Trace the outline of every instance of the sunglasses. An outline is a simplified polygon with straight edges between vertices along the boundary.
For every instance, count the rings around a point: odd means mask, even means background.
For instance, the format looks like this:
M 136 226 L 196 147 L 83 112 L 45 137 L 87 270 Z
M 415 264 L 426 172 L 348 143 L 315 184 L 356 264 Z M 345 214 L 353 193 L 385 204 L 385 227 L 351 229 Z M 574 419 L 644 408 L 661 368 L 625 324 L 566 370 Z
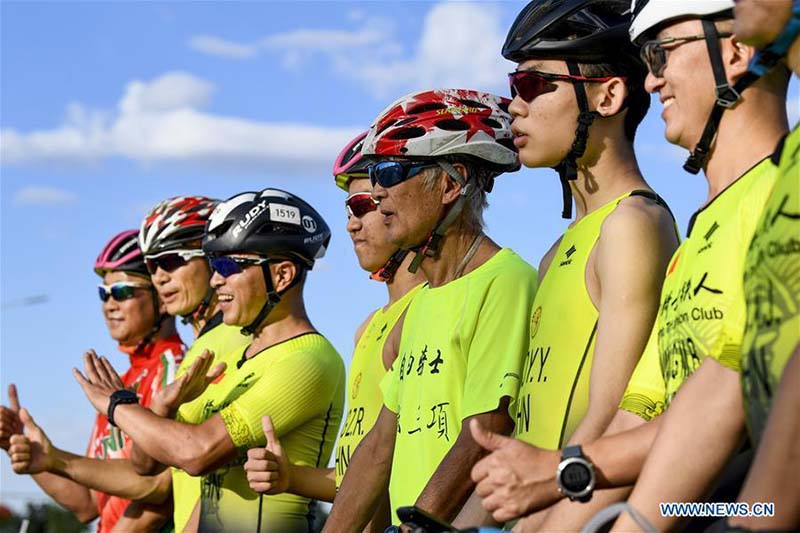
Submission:
M 379 204 L 379 202 L 373 199 L 370 192 L 357 192 L 348 196 L 345 202 L 345 206 L 348 218 L 348 219 L 354 216 L 359 219 L 368 213 L 376 210 Z
M 588 77 L 573 75 L 559 74 L 549 73 L 531 70 L 520 70 L 508 74 L 512 100 L 518 95 L 525 101 L 529 103 L 539 96 L 543 94 L 555 91 L 557 87 L 553 82 L 557 81 L 578 82 L 605 82 L 619 76 L 597 77 Z
M 371 183 L 373 187 L 378 184 L 385 188 L 392 187 L 417 175 L 425 169 L 430 167 L 437 166 L 437 163 L 424 162 L 426 163 L 416 162 L 383 161 L 369 165 L 368 172 Z
M 226 256 L 218 256 L 210 259 L 210 265 L 213 271 L 219 273 L 222 277 L 226 278 L 232 275 L 240 273 L 246 268 L 250 266 L 260 265 L 269 261 L 267 258 L 242 258 Z
M 109 297 L 114 299 L 115 301 L 120 302 L 133 298 L 135 295 L 135 290 L 138 288 L 149 288 L 152 286 L 147 283 L 123 281 L 115 283 L 109 286 L 102 284 L 98 285 L 99 296 L 102 302 L 108 301 Z
M 172 272 L 181 267 L 187 264 L 188 261 L 196 257 L 201 257 L 205 255 L 201 249 L 195 249 L 193 250 L 172 250 L 145 257 L 145 263 L 147 268 L 151 275 L 154 275 L 159 267 L 166 272 Z
M 667 57 L 667 52 L 674 49 L 683 44 L 704 39 L 706 38 L 705 34 L 681 37 L 667 37 L 662 39 L 649 41 L 643 44 L 639 54 L 651 73 L 656 77 L 661 77 L 666 67 Z M 721 38 L 731 37 L 733 33 L 725 32 L 718 35 Z M 663 45 L 675 45 L 668 49 Z

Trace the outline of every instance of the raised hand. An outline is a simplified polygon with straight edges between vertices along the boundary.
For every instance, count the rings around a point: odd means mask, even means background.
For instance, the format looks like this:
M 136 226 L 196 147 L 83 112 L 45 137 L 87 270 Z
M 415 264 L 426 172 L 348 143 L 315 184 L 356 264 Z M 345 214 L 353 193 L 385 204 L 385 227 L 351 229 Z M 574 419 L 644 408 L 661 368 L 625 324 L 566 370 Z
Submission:
M 263 416 L 262 425 L 267 441 L 267 446 L 263 448 L 253 448 L 248 451 L 248 459 L 244 467 L 250 487 L 253 491 L 270 495 L 279 494 L 284 492 L 290 487 L 289 462 L 275 433 L 272 421 L 269 416 Z
M 184 403 L 188 403 L 199 397 L 212 382 L 222 375 L 226 368 L 226 363 L 219 363 L 211 369 L 214 359 L 214 353 L 205 349 L 192 364 L 187 372 L 155 394 L 151 403 L 151 409 L 157 414 L 164 416 L 174 416 L 175 411 Z
M 20 419 L 24 426 L 25 434 L 15 434 L 10 439 L 10 447 L 8 451 L 11 459 L 12 469 L 18 474 L 36 474 L 48 470 L 52 459 L 53 446 L 46 434 L 34 421 L 27 410 L 23 408 L 19 412 Z
M 23 424 L 19 417 L 20 405 L 15 384 L 10 384 L 8 388 L 9 406 L 0 406 L 0 447 L 4 450 L 9 451 L 11 435 L 22 434 L 23 430 Z
M 540 449 L 514 438 L 504 436 L 484 429 L 476 420 L 471 420 L 470 430 L 474 440 L 491 453 L 474 465 L 471 474 L 472 479 L 477 485 L 475 491 L 482 499 L 482 505 L 500 523 L 529 514 L 552 504 L 560 498 L 555 481 L 555 475 L 560 459 L 560 452 Z
M 109 398 L 112 393 L 125 387 L 121 379 L 108 360 L 104 357 L 99 357 L 92 349 L 84 354 L 83 358 L 86 377 L 77 369 L 73 367 L 73 374 L 91 403 L 99 413 L 106 414 L 109 406 Z

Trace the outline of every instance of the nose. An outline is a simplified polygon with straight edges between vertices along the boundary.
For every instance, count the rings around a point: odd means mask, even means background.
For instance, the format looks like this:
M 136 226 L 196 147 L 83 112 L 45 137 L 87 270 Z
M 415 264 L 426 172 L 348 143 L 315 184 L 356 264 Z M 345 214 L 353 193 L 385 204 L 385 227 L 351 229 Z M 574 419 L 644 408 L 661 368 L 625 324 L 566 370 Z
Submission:
M 388 195 L 387 189 L 380 185 L 380 183 L 376 182 L 373 187 L 371 195 L 373 199 L 379 202 L 383 199 L 387 197 Z
M 119 304 L 114 298 L 109 295 L 108 299 L 102 303 L 102 307 L 105 314 L 106 313 L 119 309 Z
M 221 286 L 225 284 L 225 278 L 218 273 L 217 271 L 213 271 L 212 275 L 210 279 L 210 285 L 213 289 L 217 289 Z
M 663 76 L 655 76 L 648 68 L 648 73 L 645 80 L 645 90 L 651 94 L 659 92 L 663 86 L 665 81 Z
M 527 116 L 528 104 L 517 94 L 512 100 L 508 107 L 510 115 L 514 118 Z
M 151 274 L 151 281 L 156 285 L 164 285 L 170 280 L 169 273 L 164 270 L 159 266 L 156 269 L 155 273 Z
M 359 231 L 363 227 L 362 222 L 359 217 L 354 216 L 350 216 L 347 221 L 346 228 L 348 233 L 353 234 Z

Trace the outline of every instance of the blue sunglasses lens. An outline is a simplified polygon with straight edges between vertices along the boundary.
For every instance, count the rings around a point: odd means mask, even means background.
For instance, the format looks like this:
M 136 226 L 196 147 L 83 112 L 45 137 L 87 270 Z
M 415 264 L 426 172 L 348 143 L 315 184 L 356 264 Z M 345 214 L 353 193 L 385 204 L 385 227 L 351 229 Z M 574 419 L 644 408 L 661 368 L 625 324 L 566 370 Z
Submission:
M 395 161 L 386 161 L 373 164 L 368 167 L 368 170 L 371 183 L 374 187 L 376 183 L 385 188 L 389 188 L 415 176 L 425 169 L 433 165 L 430 164 L 405 165 L 401 162 Z
M 234 274 L 242 273 L 242 267 L 233 259 L 229 257 L 219 257 L 217 258 L 212 258 L 210 261 L 211 268 L 222 276 L 226 278 Z
M 129 285 L 115 284 L 107 288 L 103 286 L 98 287 L 99 296 L 102 302 L 106 302 L 111 297 L 118 302 L 124 301 L 131 298 L 135 295 L 135 287 Z

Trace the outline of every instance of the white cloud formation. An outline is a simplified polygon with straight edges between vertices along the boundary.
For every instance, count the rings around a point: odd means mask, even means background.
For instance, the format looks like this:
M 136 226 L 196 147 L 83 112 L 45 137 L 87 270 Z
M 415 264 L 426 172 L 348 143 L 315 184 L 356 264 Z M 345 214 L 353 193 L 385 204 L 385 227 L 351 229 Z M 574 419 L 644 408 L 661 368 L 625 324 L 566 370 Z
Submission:
M 231 42 L 218 37 L 205 35 L 199 35 L 191 38 L 188 44 L 190 48 L 214 56 L 235 59 L 245 59 L 250 58 L 256 55 L 258 51 L 258 46 Z
M 298 69 L 315 57 L 323 57 L 346 79 L 355 81 L 372 92 L 374 96 L 384 99 L 412 90 L 448 86 L 489 90 L 506 94 L 505 74 L 514 67 L 499 55 L 505 36 L 499 6 L 464 2 L 443 2 L 433 6 L 424 19 L 419 40 L 411 51 L 406 51 L 396 34 L 406 28 L 399 28 L 390 20 L 369 18 L 360 10 L 350 15 L 350 20 L 363 21 L 361 28 L 353 30 L 326 30 L 302 28 L 265 37 L 258 41 L 258 53 L 279 54 L 282 66 L 288 69 Z M 250 46 L 225 41 L 233 48 Z
M 20 205 L 32 205 L 47 206 L 66 205 L 71 204 L 77 201 L 77 196 L 72 192 L 54 187 L 46 186 L 28 186 L 17 191 L 14 197 L 15 204 Z
M 114 112 L 90 109 L 80 104 L 70 104 L 63 124 L 52 129 L 23 133 L 11 128 L 0 131 L 0 159 L 3 164 L 58 163 L 95 163 L 107 158 L 122 157 L 146 164 L 164 162 L 209 165 L 218 170 L 238 170 L 254 169 L 259 171 L 314 170 L 326 169 L 343 145 L 361 130 L 357 128 L 333 128 L 297 123 L 258 122 L 238 117 L 214 115 L 200 109 L 210 102 L 215 87 L 211 83 L 184 72 L 170 72 L 148 82 L 136 80 L 128 84 Z

